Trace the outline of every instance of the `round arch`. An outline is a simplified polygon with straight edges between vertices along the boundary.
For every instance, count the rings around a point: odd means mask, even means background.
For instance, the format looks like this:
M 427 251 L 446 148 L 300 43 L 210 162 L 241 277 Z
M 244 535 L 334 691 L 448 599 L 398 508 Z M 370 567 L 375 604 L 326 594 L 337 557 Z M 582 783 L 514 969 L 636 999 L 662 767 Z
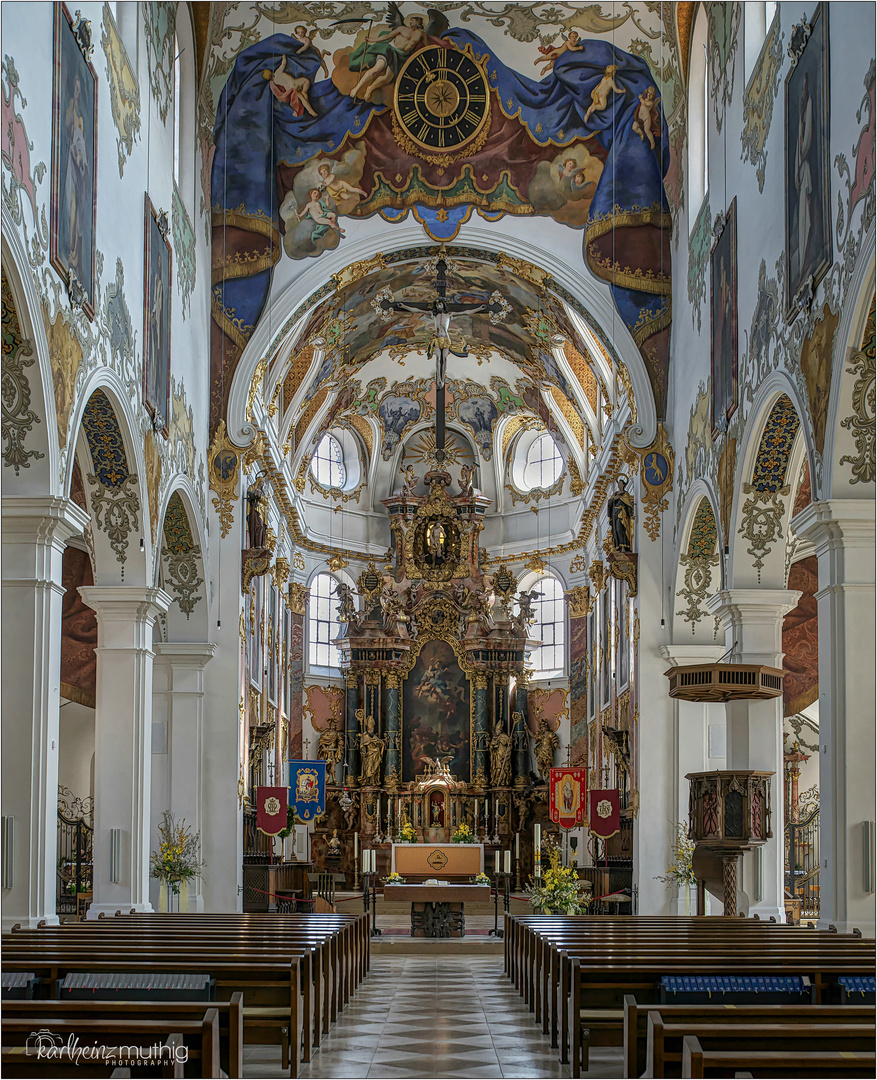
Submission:
M 712 621 L 708 619 L 704 603 L 707 597 L 721 588 L 722 572 L 722 558 L 719 545 L 717 501 L 713 492 L 703 479 L 698 479 L 688 493 L 681 518 L 682 524 L 677 537 L 675 580 L 671 611 L 671 624 L 674 640 L 681 640 L 683 634 L 687 640 L 689 624 L 692 641 L 709 645 L 713 640 Z
M 167 637 L 169 641 L 204 642 L 208 640 L 208 603 L 205 565 L 204 560 L 205 538 L 201 529 L 194 489 L 189 478 L 179 473 L 171 483 L 163 499 L 157 518 L 159 524 L 153 582 L 163 588 L 174 600 L 166 614 Z
M 561 286 L 589 313 L 600 328 L 600 337 L 611 353 L 616 353 L 629 372 L 637 406 L 637 423 L 632 429 L 630 439 L 633 445 L 644 448 L 652 443 L 656 431 L 657 417 L 648 374 L 643 360 L 628 330 L 615 319 L 616 331 L 611 342 L 602 327 L 613 324 L 614 307 L 609 288 L 556 258 L 551 267 L 551 278 Z M 285 323 L 263 317 L 248 342 L 236 367 L 229 396 L 227 424 L 230 438 L 240 446 L 248 445 L 255 436 L 255 426 L 247 419 L 247 402 L 254 374 L 262 357 L 274 355 L 278 346 L 300 320 L 299 308 L 315 293 L 312 276 L 303 273 L 281 288 L 278 296 L 267 299 L 274 309 L 291 313 Z M 378 242 L 384 255 L 424 245 L 422 228 L 415 222 L 404 222 L 394 227 L 391 234 L 387 232 L 379 240 L 371 235 L 320 256 L 320 288 L 355 262 L 372 259 Z M 466 229 L 466 246 L 455 247 L 455 254 L 478 259 L 486 251 L 507 256 L 538 267 L 545 254 L 529 242 L 472 225 Z

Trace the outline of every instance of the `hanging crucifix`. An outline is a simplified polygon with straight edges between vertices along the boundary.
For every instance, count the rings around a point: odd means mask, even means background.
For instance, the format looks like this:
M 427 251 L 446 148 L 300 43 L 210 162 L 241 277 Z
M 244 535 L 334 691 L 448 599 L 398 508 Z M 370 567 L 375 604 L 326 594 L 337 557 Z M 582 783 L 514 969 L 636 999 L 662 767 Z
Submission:
M 459 314 L 489 313 L 491 322 L 499 322 L 510 310 L 510 305 L 498 292 L 494 292 L 487 303 L 478 305 L 468 305 L 447 300 L 447 264 L 442 256 L 437 260 L 435 287 L 437 295 L 433 303 L 392 301 L 387 290 L 382 290 L 373 302 L 377 310 L 385 317 L 392 312 L 406 311 L 431 316 L 433 321 L 433 335 L 427 347 L 427 357 L 431 359 L 434 354 L 436 365 L 436 429 L 435 434 L 436 460 L 440 462 L 444 461 L 445 431 L 445 381 L 448 355 L 464 358 L 469 356 L 464 340 L 452 343 L 450 326 L 452 315 Z

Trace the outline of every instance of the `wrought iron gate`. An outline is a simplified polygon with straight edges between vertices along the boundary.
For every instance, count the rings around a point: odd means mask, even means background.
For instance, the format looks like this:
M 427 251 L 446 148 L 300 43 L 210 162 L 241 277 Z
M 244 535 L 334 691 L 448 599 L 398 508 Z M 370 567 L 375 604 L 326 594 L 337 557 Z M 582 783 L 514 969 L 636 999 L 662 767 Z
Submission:
M 93 801 L 89 798 L 83 799 L 73 796 L 70 790 L 59 786 L 58 817 L 56 914 L 60 917 L 75 916 L 87 907 L 92 895 L 93 825 Z
M 819 885 L 820 867 L 819 844 L 819 808 L 817 807 L 801 820 L 790 822 L 785 826 L 787 862 L 787 890 L 792 899 L 798 899 L 801 903 L 800 916 L 802 920 L 818 919 L 820 911 L 820 894 Z

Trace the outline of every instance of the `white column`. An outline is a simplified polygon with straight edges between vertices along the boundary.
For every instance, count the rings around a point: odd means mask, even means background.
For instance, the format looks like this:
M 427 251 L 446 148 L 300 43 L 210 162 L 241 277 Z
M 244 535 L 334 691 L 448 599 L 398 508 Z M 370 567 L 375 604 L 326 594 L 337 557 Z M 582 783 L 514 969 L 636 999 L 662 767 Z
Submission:
M 159 778 L 153 771 L 152 826 L 153 843 L 157 841 L 156 825 L 163 811 L 170 810 L 179 822 L 182 818 L 194 833 L 202 833 L 204 706 L 204 669 L 214 655 L 216 647 L 213 643 L 156 643 L 153 725 L 166 725 L 166 768 L 160 795 L 156 798 L 156 788 Z M 201 879 L 195 879 L 188 888 L 188 911 L 204 911 Z M 151 882 L 152 896 L 157 898 L 158 882 Z
M 761 856 L 756 852 L 746 854 L 742 861 L 741 891 L 738 895 L 738 906 L 748 914 L 785 921 L 783 846 L 783 700 L 782 696 L 766 700 L 742 700 L 726 704 L 727 744 L 727 769 L 771 771 L 772 836 L 763 847 Z M 724 629 L 726 650 L 734 649 L 735 659 L 741 663 L 766 665 L 782 669 L 782 629 L 784 616 L 795 607 L 801 594 L 797 591 L 761 589 L 731 589 L 716 593 L 706 601 L 708 613 L 719 618 Z M 760 889 L 758 882 L 758 861 L 763 867 Z
M 97 612 L 98 630 L 95 734 L 94 901 L 89 909 L 89 918 L 96 918 L 100 912 L 152 910 L 149 900 L 150 820 L 153 669 L 153 626 L 159 614 L 167 611 L 173 598 L 159 588 L 139 586 L 90 586 L 79 588 L 84 601 Z M 111 881 L 111 831 L 121 829 L 118 882 Z
M 688 823 L 689 785 L 686 773 L 725 768 L 725 722 L 724 709 L 712 703 L 673 699 L 674 787 L 677 794 L 677 811 L 675 820 Z M 681 644 L 663 645 L 660 651 L 668 666 L 687 666 L 718 661 L 725 652 L 724 645 L 697 644 L 686 640 Z M 671 914 L 679 915 L 696 914 L 696 909 L 686 902 L 685 890 L 680 888 L 672 898 L 670 904 Z
M 42 920 L 57 924 L 56 905 L 60 661 L 63 553 L 68 537 L 82 533 L 90 519 L 73 501 L 52 497 L 11 497 L 2 499 L 2 816 L 12 818 L 12 887 L 3 889 L 3 930 L 17 922 L 33 928 Z
M 875 621 L 875 534 L 874 503 L 870 500 L 835 500 L 812 503 L 793 520 L 794 532 L 812 543 L 817 554 L 819 590 L 816 594 L 818 610 L 820 765 L 820 926 L 835 925 L 841 933 L 857 927 L 868 937 L 875 936 L 875 895 L 865 890 L 864 869 L 863 823 L 874 819 L 875 793 Z

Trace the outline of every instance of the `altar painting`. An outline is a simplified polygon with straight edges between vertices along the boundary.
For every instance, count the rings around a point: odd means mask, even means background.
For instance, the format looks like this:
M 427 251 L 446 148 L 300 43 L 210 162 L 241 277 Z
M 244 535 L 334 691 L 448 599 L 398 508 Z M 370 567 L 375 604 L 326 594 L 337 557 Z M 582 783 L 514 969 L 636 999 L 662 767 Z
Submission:
M 404 683 L 402 699 L 403 733 L 402 760 L 403 782 L 407 782 L 424 773 L 427 759 L 447 759 L 448 770 L 459 779 L 468 781 L 470 770 L 470 696 L 468 679 L 460 667 L 452 647 L 447 641 L 437 639 L 425 642 Z

